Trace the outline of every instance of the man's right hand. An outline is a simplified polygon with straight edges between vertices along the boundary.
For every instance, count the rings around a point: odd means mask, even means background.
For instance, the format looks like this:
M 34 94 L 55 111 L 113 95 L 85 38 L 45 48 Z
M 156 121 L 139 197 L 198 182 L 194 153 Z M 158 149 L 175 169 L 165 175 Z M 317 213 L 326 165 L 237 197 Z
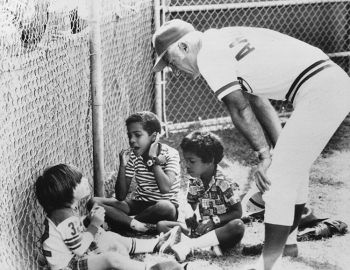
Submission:
M 263 193 L 268 190 L 271 183 L 267 176 L 266 177 L 266 172 L 270 165 L 272 160 L 271 159 L 271 155 L 270 157 L 266 157 L 260 160 L 260 161 L 255 170 L 253 174 L 255 181 L 256 185 L 261 193 Z

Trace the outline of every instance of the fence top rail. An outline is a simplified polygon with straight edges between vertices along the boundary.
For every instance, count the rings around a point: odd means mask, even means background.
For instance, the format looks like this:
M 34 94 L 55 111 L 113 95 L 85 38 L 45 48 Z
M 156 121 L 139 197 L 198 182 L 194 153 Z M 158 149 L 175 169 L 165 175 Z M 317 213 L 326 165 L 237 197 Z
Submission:
M 254 8 L 267 7 L 283 6 L 292 5 L 318 4 L 333 3 L 339 3 L 343 2 L 345 3 L 349 3 L 349 0 L 278 0 L 274 1 L 259 2 L 239 3 L 235 3 L 213 4 L 195 5 L 187 6 L 169 6 L 165 5 L 163 1 L 160 7 L 164 12 L 169 13 L 181 12 L 202 11 L 212 10 L 231 9 Z

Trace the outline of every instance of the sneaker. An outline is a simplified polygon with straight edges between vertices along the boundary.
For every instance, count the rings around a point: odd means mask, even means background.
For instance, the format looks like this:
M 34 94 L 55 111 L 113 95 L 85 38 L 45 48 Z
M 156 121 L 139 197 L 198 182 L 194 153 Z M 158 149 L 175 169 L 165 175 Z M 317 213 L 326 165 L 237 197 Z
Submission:
M 180 226 L 176 226 L 167 232 L 168 233 L 162 234 L 160 236 L 158 242 L 155 247 L 154 250 L 156 252 L 162 253 L 166 253 L 171 250 L 171 246 L 176 244 L 180 242 L 181 240 L 181 228 Z
M 171 246 L 171 249 L 173 252 L 177 261 L 182 262 L 186 259 L 187 255 L 190 254 L 191 250 L 188 246 L 183 246 L 185 245 L 177 244 L 179 245 L 175 245 Z

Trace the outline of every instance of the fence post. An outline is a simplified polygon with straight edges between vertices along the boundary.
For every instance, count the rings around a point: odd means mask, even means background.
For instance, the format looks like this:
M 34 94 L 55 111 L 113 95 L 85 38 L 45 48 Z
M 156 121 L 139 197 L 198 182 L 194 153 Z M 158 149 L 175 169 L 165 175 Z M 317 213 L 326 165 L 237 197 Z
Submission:
M 162 116 L 163 114 L 162 109 L 163 111 L 162 104 L 162 76 L 161 72 L 156 72 L 155 77 L 155 112 L 161 121 L 163 120 Z M 155 31 L 160 28 L 161 23 L 161 19 L 160 0 L 155 0 L 154 3 L 154 15 L 155 27 Z
M 100 1 L 96 0 L 89 0 L 91 17 L 90 24 L 90 74 L 91 82 L 92 104 L 92 119 L 93 141 L 93 160 L 94 194 L 96 196 L 104 196 L 104 147 L 103 124 L 103 86 L 101 50 L 100 18 Z

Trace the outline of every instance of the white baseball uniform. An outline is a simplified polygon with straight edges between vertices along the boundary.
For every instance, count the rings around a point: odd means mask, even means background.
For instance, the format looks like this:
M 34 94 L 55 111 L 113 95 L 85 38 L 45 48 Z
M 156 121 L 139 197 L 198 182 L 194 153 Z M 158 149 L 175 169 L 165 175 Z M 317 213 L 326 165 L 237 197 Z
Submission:
M 211 29 L 203 33 L 202 45 L 197 58 L 198 67 L 200 72 L 216 95 L 220 100 L 231 92 L 243 89 L 252 94 L 278 100 L 288 100 L 293 102 L 294 108 L 292 115 L 283 129 L 275 147 L 272 163 L 268 170 L 267 175 L 271 182 L 270 190 L 264 193 L 265 207 L 265 222 L 269 223 L 289 226 L 293 223 L 294 213 L 294 205 L 305 203 L 307 199 L 309 172 L 311 165 L 318 156 L 342 121 L 350 111 L 350 80 L 348 76 L 340 67 L 330 60 L 326 54 L 319 49 L 306 43 L 291 37 L 268 29 L 248 27 L 229 27 L 220 29 Z

